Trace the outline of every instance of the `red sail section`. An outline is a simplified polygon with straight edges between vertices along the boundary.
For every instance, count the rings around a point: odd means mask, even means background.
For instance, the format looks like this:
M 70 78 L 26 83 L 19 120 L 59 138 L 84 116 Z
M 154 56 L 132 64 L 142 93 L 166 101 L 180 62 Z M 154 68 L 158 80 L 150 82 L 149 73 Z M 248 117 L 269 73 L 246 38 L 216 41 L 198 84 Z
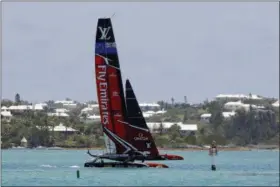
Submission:
M 95 56 L 95 65 L 96 79 L 97 91 L 99 107 L 101 119 L 102 126 L 103 125 L 111 131 L 113 132 L 113 125 L 110 115 L 111 117 L 111 110 L 109 100 L 109 91 L 107 79 L 107 66 L 103 58 L 99 56 Z
M 118 56 L 114 34 L 112 24 L 110 18 L 100 18 L 98 20 L 96 37 L 95 50 L 96 77 L 97 87 L 99 106 L 101 117 L 101 121 L 104 127 L 106 127 L 109 131 L 104 132 L 115 145 L 116 150 L 115 151 L 116 153 L 121 154 L 128 149 L 124 142 L 128 137 L 126 129 L 125 119 L 126 115 L 126 109 L 122 81 L 120 68 Z M 106 143 L 107 149 L 108 147 Z
M 108 78 L 110 95 L 112 115 L 113 117 L 113 121 L 115 128 L 114 132 L 115 132 L 116 135 L 125 140 L 127 136 L 126 127 L 125 123 L 122 123 L 125 121 L 124 117 L 123 104 L 124 100 L 123 96 L 120 91 L 120 86 L 121 88 L 122 84 L 120 81 L 120 73 L 118 72 L 119 70 L 113 67 L 109 66 L 108 67 Z

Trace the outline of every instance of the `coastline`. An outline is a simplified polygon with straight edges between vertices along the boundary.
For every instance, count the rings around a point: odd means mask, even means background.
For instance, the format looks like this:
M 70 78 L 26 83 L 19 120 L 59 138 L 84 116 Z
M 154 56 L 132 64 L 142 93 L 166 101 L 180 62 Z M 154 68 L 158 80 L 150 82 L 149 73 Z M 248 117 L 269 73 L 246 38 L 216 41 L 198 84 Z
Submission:
M 229 147 L 225 146 L 218 146 L 218 150 L 221 151 L 245 151 L 262 150 L 266 150 L 279 151 L 279 145 L 259 145 L 257 146 L 244 146 L 246 147 L 238 146 L 233 146 Z M 26 148 L 20 147 L 22 148 L 18 148 L 14 147 L 16 148 L 0 148 L 3 150 L 8 149 L 32 149 L 39 150 L 37 149 L 52 150 L 95 150 L 103 150 L 106 148 L 102 147 L 92 147 L 88 148 L 84 147 L 56 147 L 55 149 L 52 147 L 33 148 Z M 198 146 L 194 147 L 176 148 L 168 148 L 158 147 L 158 150 L 161 151 L 208 151 L 209 149 L 209 147 L 201 147 Z

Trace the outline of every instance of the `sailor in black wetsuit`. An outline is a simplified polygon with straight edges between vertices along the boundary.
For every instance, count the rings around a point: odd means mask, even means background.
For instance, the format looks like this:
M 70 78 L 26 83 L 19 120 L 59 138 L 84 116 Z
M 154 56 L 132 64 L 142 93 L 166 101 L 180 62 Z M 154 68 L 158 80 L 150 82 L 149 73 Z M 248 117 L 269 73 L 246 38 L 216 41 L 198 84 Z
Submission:
M 143 155 L 141 162 L 142 160 L 142 164 L 145 160 L 145 157 Z

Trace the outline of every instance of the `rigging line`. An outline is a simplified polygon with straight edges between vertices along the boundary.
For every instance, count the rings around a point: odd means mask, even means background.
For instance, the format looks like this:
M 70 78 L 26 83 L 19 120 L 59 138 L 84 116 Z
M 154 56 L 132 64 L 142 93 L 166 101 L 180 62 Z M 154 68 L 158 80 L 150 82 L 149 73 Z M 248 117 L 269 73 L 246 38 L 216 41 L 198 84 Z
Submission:
M 114 12 L 111 17 L 111 19 L 115 16 L 115 12 Z

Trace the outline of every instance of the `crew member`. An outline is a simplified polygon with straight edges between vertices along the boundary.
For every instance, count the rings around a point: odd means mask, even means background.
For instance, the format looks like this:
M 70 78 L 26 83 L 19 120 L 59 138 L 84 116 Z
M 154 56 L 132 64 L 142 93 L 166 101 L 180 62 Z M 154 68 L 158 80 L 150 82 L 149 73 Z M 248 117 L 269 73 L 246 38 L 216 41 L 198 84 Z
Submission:
M 145 160 L 145 156 L 142 156 L 142 164 Z
M 136 158 L 136 155 L 134 151 L 130 151 L 128 154 L 128 159 L 123 162 L 134 162 Z
M 209 154 L 212 158 L 212 161 L 211 170 L 215 171 L 216 170 L 215 159 L 214 160 L 215 157 L 213 156 L 217 155 L 218 151 L 217 146 L 215 141 L 213 140 L 211 145 L 209 149 Z
M 102 158 L 100 161 L 100 166 L 103 167 L 104 167 L 104 162 Z
M 212 156 L 215 154 L 216 156 L 218 153 L 218 149 L 216 143 L 216 142 L 217 141 L 213 140 L 211 145 L 209 149 L 209 155 Z

